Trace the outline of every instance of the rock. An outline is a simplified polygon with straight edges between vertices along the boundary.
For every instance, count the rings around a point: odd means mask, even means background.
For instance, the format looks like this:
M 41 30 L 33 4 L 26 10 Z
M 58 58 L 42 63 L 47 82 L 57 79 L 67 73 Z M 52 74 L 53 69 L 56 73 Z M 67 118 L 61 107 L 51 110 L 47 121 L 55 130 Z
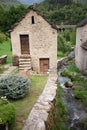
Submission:
M 64 87 L 71 88 L 73 85 L 74 84 L 70 81 L 66 81 L 64 85 L 66 86 Z
M 52 71 L 49 75 L 49 77 L 46 84 L 44 89 L 42 93 L 39 97 L 31 111 L 22 130 L 46 130 L 45 122 L 46 122 L 48 118 L 49 112 L 51 109 L 53 103 L 53 99 L 54 100 L 56 96 L 57 84 L 56 85 L 57 78 L 57 74 L 53 73 L 55 72 L 54 70 L 52 74 Z M 22 73 L 25 77 L 27 73 L 27 72 L 26 70 Z
M 36 125 L 35 128 L 35 130 L 45 130 L 45 125 L 44 121 L 39 120 Z
M 5 64 L 7 61 L 7 55 L 4 55 L 0 56 L 0 64 Z
M 75 52 L 73 51 L 69 53 L 69 57 L 73 58 L 74 56 L 75 58 Z

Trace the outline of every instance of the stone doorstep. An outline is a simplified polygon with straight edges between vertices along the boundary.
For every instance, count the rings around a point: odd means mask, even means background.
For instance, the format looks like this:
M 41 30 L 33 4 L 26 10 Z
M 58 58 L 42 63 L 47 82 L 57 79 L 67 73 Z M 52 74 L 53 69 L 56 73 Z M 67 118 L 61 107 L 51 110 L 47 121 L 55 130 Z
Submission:
M 41 95 L 41 97 L 40 95 L 32 110 L 31 111 L 31 112 L 28 117 L 28 119 L 27 119 L 25 124 L 22 130 L 46 130 L 45 123 L 47 121 L 49 112 L 51 110 L 52 102 L 55 98 L 56 96 L 57 85 L 56 82 L 57 78 L 57 74 L 53 76 L 52 74 L 50 78 L 50 74 L 48 80 L 47 79 L 47 84 L 46 84 L 44 89 Z

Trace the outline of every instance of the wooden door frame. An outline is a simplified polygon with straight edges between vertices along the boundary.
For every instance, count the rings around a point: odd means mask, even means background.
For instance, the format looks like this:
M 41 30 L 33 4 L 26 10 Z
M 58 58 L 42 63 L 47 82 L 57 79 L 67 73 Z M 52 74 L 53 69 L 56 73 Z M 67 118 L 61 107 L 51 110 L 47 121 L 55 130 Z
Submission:
M 39 58 L 39 67 L 40 73 L 42 73 L 41 70 L 41 60 L 48 60 L 48 68 L 49 70 L 50 62 L 50 58 Z M 44 71 L 43 73 L 45 73 Z
M 22 52 L 22 43 L 21 43 L 21 38 L 22 36 L 27 36 L 27 39 L 28 39 L 28 53 L 27 54 L 30 54 L 30 46 L 29 46 L 29 34 L 20 34 L 20 49 L 21 49 L 21 54 L 23 54 L 23 52 Z M 26 54 L 26 53 L 25 53 Z

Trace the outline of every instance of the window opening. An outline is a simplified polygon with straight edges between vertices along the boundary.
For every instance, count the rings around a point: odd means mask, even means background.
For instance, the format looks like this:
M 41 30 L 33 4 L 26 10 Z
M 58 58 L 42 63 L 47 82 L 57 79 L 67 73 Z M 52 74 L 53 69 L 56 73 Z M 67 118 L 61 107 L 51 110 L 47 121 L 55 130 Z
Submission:
M 35 20 L 33 15 L 31 18 L 32 22 L 32 24 L 35 24 Z

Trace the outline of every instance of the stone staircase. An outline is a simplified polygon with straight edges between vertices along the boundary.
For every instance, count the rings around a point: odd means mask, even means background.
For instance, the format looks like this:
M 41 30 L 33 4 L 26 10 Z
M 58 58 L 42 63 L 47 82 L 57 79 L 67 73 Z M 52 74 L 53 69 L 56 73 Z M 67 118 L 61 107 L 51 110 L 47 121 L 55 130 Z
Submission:
M 21 55 L 19 59 L 19 70 L 23 70 L 26 69 L 31 70 L 31 59 L 30 55 Z

